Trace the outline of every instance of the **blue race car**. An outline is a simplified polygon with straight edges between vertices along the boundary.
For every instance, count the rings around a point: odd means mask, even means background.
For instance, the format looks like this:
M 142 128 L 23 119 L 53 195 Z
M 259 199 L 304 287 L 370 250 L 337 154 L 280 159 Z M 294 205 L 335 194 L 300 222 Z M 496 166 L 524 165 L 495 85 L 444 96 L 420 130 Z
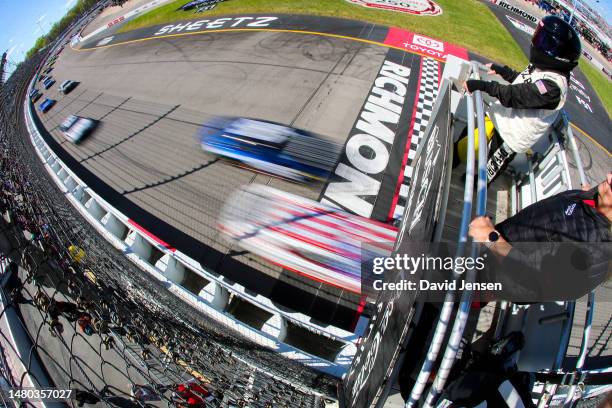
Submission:
M 323 181 L 327 180 L 334 168 L 340 156 L 341 146 L 334 142 L 323 138 L 306 131 L 267 121 L 244 118 L 216 118 L 201 128 L 199 135 L 202 148 L 208 152 L 243 164 L 249 167 L 275 176 L 300 182 Z
M 33 103 L 37 102 L 37 101 L 42 95 L 42 93 L 37 89 L 32 89 L 29 95 L 32 102 Z
M 46 98 L 39 106 L 39 108 L 42 113 L 46 113 L 48 111 L 55 105 L 56 101 L 52 99 L 48 98 Z
M 54 80 L 50 77 L 48 77 L 43 83 L 44 88 L 48 90 L 56 81 Z

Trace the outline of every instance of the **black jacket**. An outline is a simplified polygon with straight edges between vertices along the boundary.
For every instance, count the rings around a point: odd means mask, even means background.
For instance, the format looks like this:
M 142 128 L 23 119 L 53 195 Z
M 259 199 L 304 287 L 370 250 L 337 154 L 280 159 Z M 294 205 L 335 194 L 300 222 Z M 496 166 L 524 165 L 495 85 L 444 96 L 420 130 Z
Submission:
M 594 191 L 569 190 L 535 203 L 529 206 L 495 227 L 508 242 L 611 242 L 610 227 L 610 221 L 595 209 L 587 204 L 583 200 L 593 199 Z
M 497 98 L 503 106 L 518 109 L 554 109 L 558 106 L 561 99 L 561 90 L 555 82 L 546 79 L 538 82 L 542 82 L 539 87 L 537 83 L 529 83 L 511 84 L 520 73 L 511 69 L 507 66 L 503 66 L 493 64 L 491 68 L 505 80 L 511 83 L 510 85 L 503 85 L 495 81 L 467 80 L 468 91 L 472 92 L 478 90 L 485 92 L 492 96 Z
M 501 282 L 504 287 L 504 299 L 515 302 L 538 302 L 564 300 L 574 300 L 586 295 L 609 277 L 612 254 L 610 222 L 605 216 L 583 201 L 593 198 L 595 190 L 588 191 L 570 190 L 535 203 L 496 226 L 497 231 L 512 245 L 512 249 L 508 255 L 487 271 L 487 281 L 492 282 Z

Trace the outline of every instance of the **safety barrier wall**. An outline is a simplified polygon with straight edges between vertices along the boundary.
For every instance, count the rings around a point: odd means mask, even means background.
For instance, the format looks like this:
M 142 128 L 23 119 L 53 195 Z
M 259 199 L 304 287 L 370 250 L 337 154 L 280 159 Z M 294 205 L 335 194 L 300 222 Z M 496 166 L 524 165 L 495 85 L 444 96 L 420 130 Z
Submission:
M 286 357 L 334 376 L 341 377 L 349 367 L 356 350 L 357 336 L 353 333 L 331 326 L 324 327 L 309 321 L 309 317 L 303 314 L 279 309 L 268 299 L 262 296 L 248 293 L 242 285 L 225 281 L 223 277 L 209 272 L 197 262 L 159 240 L 113 207 L 84 183 L 62 162 L 46 143 L 39 130 L 46 131 L 33 111 L 33 105 L 25 100 L 25 120 L 31 140 L 39 157 L 54 181 L 65 194 L 69 201 L 100 234 L 134 263 L 163 283 L 166 288 L 201 312 L 259 344 L 275 351 Z M 288 321 L 322 337 L 322 341 L 331 339 L 345 343 L 333 361 L 313 355 L 283 342 L 287 334 Z M 260 329 L 253 328 L 225 311 L 234 296 L 271 315 Z M 206 280 L 206 284 L 197 295 L 182 286 L 187 273 L 195 273 Z M 36 82 L 33 78 L 30 88 Z

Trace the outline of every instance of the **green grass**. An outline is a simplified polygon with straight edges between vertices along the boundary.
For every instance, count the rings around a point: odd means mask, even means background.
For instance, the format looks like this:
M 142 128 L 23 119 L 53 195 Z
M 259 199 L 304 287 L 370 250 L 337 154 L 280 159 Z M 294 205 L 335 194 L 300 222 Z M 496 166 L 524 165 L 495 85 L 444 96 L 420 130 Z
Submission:
M 229 0 L 219 4 L 212 10 L 199 15 L 191 11 L 176 11 L 179 7 L 186 3 L 186 0 L 177 0 L 166 5 L 153 10 L 126 23 L 118 32 L 125 32 L 140 28 L 169 22 L 226 14 L 257 13 L 277 13 L 322 15 L 366 21 L 388 26 L 395 26 L 462 46 L 473 52 L 497 62 L 522 70 L 528 63 L 527 58 L 508 32 L 485 5 L 475 0 L 436 0 L 443 10 L 442 16 L 419 17 L 396 12 L 370 9 L 341 0 Z M 579 66 L 597 93 L 609 115 L 612 115 L 612 88 L 608 79 L 589 63 L 582 59 Z
M 119 31 L 123 32 L 168 22 L 225 14 L 256 13 L 279 13 L 321 15 L 367 21 L 383 25 L 399 27 L 465 47 L 471 51 L 500 63 L 506 64 L 516 69 L 522 69 L 527 63 L 526 57 L 507 31 L 485 5 L 475 0 L 436 0 L 443 10 L 442 16 L 414 16 L 391 11 L 370 9 L 341 0 L 230 0 L 219 4 L 212 10 L 198 15 L 191 11 L 175 11 L 187 1 L 178 0 L 153 10 L 126 23 Z
M 580 69 L 585 75 L 599 97 L 609 116 L 612 116 L 612 81 L 605 76 L 605 74 L 596 68 L 590 63 L 583 58 L 581 58 L 579 65 Z

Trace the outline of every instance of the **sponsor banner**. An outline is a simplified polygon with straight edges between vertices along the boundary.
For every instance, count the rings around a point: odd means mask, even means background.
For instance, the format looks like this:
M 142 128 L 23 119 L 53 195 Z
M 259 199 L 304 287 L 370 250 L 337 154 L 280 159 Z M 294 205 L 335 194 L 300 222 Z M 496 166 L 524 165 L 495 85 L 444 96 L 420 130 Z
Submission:
M 394 11 L 416 15 L 423 16 L 436 16 L 442 14 L 442 9 L 436 2 L 429 0 L 346 0 L 352 3 L 367 7 Z
M 519 8 L 511 5 L 508 3 L 502 0 L 489 0 L 494 4 L 495 4 L 524 18 L 536 24 L 539 20 L 540 19 Z
M 366 100 L 352 129 L 342 152 L 340 160 L 335 170 L 335 177 L 325 188 L 321 198 L 322 202 L 340 207 L 350 212 L 366 217 L 372 217 L 386 222 L 384 218 L 374 217 L 374 211 L 385 174 L 396 164 L 394 158 L 394 146 L 402 141 L 396 139 L 405 138 L 405 132 L 399 130 L 411 107 L 411 99 L 406 98 L 409 93 L 409 81 L 411 77 L 411 63 L 407 66 L 394 61 L 391 49 L 382 65 Z M 412 58 L 405 61 L 410 63 Z
M 513 26 L 531 36 L 535 33 L 535 28 L 532 27 L 508 15 L 506 15 L 506 17 L 510 22 Z
M 384 43 L 391 46 L 398 47 L 407 51 L 434 58 L 442 62 L 446 61 L 447 55 L 452 55 L 467 60 L 469 59 L 468 54 L 466 49 L 461 47 L 418 34 L 394 27 L 390 27 Z
M 175 34 L 185 32 L 199 31 L 220 29 L 235 28 L 265 28 L 270 26 L 272 22 L 278 21 L 279 17 L 269 17 L 261 16 L 257 17 L 246 16 L 242 17 L 229 17 L 213 19 L 205 19 L 189 22 L 180 23 L 167 25 L 162 27 L 152 35 L 157 36 L 167 34 Z
M 368 335 L 359 347 L 350 369 L 345 378 L 340 396 L 344 407 L 349 408 L 370 407 L 377 403 L 384 402 L 385 386 L 392 375 L 400 352 L 405 342 L 413 315 L 416 291 L 397 290 L 381 291 L 377 300 L 374 314 L 369 325 Z M 415 162 L 415 171 L 411 185 L 414 186 L 406 215 L 394 253 L 403 242 L 414 242 L 429 243 L 433 238 L 437 210 L 440 203 L 441 185 L 451 180 L 444 180 L 445 165 L 449 165 L 447 158 L 452 147 L 450 131 L 450 86 L 442 87 L 431 121 Z M 399 283 L 406 279 L 409 272 L 399 269 L 397 273 L 389 274 L 387 283 Z
M 424 139 L 422 140 L 413 164 L 413 174 L 408 195 L 408 199 L 398 241 L 401 242 L 406 239 L 428 242 L 433 238 L 433 230 L 436 222 L 435 218 L 439 204 L 438 195 L 443 184 L 450 180 L 444 180 L 445 168 L 448 164 L 450 141 L 450 89 L 448 83 L 441 86 L 438 100 Z
M 126 16 L 121 16 L 113 20 L 108 23 L 107 24 L 107 28 L 110 28 L 115 25 L 125 20 Z

